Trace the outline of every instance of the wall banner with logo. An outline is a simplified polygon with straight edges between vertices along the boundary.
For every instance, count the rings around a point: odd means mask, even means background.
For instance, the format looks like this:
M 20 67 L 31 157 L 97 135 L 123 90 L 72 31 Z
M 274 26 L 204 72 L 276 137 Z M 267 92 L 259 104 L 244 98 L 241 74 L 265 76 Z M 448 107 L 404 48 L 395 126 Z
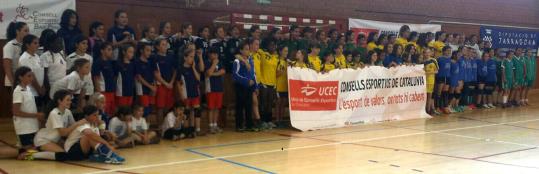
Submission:
M 515 29 L 495 27 L 485 26 L 480 26 L 480 35 L 483 41 L 488 41 L 492 43 L 492 48 L 535 48 L 539 47 L 538 43 L 539 41 L 539 31 L 535 31 L 519 29 Z
M 375 66 L 357 70 L 349 69 L 337 69 L 325 74 L 320 74 L 310 69 L 288 67 L 290 115 L 292 126 L 302 131 L 349 126 L 360 124 L 431 117 L 425 112 L 426 98 L 426 83 L 423 65 L 389 68 Z
M 371 32 L 377 32 L 380 34 L 394 34 L 398 36 L 399 31 L 401 26 L 406 25 L 410 27 L 411 31 L 415 31 L 420 33 L 433 32 L 441 31 L 441 25 L 435 24 L 414 24 L 402 23 L 386 22 L 370 20 L 358 19 L 349 18 L 349 29 L 353 31 L 355 36 L 361 33 L 367 36 Z
M 29 27 L 31 33 L 35 35 L 40 35 L 42 31 L 49 28 L 56 31 L 61 27 L 59 26 L 61 15 L 65 9 L 71 9 L 75 10 L 76 6 L 75 0 L 9 0 L 5 1 L 2 1 L 2 5 L 0 7 L 0 39 L 6 39 L 6 30 L 10 22 L 15 21 L 19 21 L 27 23 Z

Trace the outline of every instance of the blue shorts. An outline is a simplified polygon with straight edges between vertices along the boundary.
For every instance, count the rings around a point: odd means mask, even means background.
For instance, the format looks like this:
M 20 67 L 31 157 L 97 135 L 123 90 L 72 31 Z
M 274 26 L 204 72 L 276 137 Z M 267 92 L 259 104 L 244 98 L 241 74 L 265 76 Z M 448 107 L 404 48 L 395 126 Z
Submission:
M 455 77 L 451 77 L 453 78 L 450 78 L 450 87 L 451 87 L 455 88 L 459 86 L 459 82 L 458 84 L 459 80 L 459 78 Z
M 278 92 L 278 97 L 281 98 L 287 98 L 288 96 L 288 92 Z

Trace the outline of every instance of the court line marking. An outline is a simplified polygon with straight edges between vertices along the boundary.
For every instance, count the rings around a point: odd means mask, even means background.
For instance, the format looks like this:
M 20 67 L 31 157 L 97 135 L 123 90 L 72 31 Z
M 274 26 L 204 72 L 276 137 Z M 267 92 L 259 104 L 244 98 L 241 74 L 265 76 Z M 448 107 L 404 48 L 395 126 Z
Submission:
M 93 169 L 102 170 L 109 170 L 111 169 L 104 168 L 93 166 L 82 164 L 75 163 L 71 162 L 63 161 L 57 161 L 62 163 L 64 164 L 76 166 L 81 167 Z M 139 174 L 139 173 L 123 171 L 115 171 L 119 173 L 134 174 Z
M 269 171 L 253 166 L 243 163 L 230 160 L 222 158 L 216 158 L 216 159 L 224 162 L 229 163 L 243 167 L 251 169 L 264 173 L 271 174 L 276 174 L 273 172 Z M 201 152 L 195 150 L 189 149 L 185 149 L 186 151 L 200 155 L 204 156 L 208 158 L 214 158 L 214 156 Z
M 288 140 L 292 138 L 276 138 L 278 139 L 272 138 L 274 139 L 267 139 L 248 141 L 241 141 L 232 143 L 228 143 L 213 145 L 204 146 L 200 146 L 188 148 L 189 149 L 202 149 L 213 148 L 231 146 L 239 145 L 252 144 L 270 142 Z M 330 133 L 314 135 L 304 136 L 307 137 L 316 137 L 323 136 L 336 135 L 354 133 L 361 132 L 365 132 L 381 130 L 386 130 L 395 129 L 398 127 L 391 127 L 384 124 L 378 124 L 381 126 L 386 128 L 367 129 L 361 130 L 347 131 L 334 133 Z M 470 120 L 468 119 L 464 119 L 460 120 L 456 120 L 445 122 L 431 123 L 430 125 L 444 124 L 457 122 L 465 120 Z M 359 125 L 357 126 L 375 125 L 377 124 L 366 124 L 364 125 Z M 406 127 L 410 127 L 417 126 L 419 125 L 411 125 L 407 126 L 403 126 Z M 266 132 L 261 132 L 264 133 L 268 133 Z M 270 132 L 270 134 L 274 134 L 272 133 Z
M 474 158 L 470 158 L 457 156 L 443 154 L 427 152 L 418 151 L 405 149 L 401 149 L 397 148 L 380 146 L 363 144 L 355 143 L 344 143 L 344 144 L 360 146 L 390 150 L 401 151 L 413 153 L 417 153 L 421 154 L 437 156 L 452 158 L 465 160 L 469 160 L 482 162 L 486 163 L 516 167 L 535 169 L 539 169 L 539 167 L 530 166 L 526 166 L 513 164 L 497 162 L 483 160 L 475 159 L 478 157 Z M 516 152 L 528 150 L 535 149 L 535 147 L 533 148 L 529 148 L 506 152 L 501 153 L 492 155 L 488 155 L 488 157 Z M 339 141 L 325 139 L 308 137 L 303 137 L 304 138 L 328 142 L 337 142 Z M 280 134 L 278 135 L 284 136 L 288 136 L 292 137 L 303 138 L 287 134 Z
M 292 139 L 290 138 L 270 138 L 272 139 L 267 139 L 248 141 L 238 142 L 221 144 L 204 146 L 193 147 L 187 149 L 199 149 L 197 150 L 203 149 L 232 146 L 239 145 L 252 144 L 270 142 L 288 140 Z M 310 137 L 315 137 L 322 136 L 335 135 L 352 133 L 363 132 L 375 131 L 379 130 L 383 130 L 396 129 L 392 127 L 385 127 L 385 128 L 365 129 L 361 130 L 347 131 L 335 133 L 331 133 L 315 135 L 307 136 Z M 260 132 L 263 133 L 268 133 L 274 135 L 273 133 L 269 132 Z M 384 125 L 379 125 L 382 126 Z
M 286 151 L 304 149 L 314 148 L 328 146 L 354 143 L 379 140 L 394 138 L 411 136 L 429 134 L 433 133 L 446 132 L 458 130 L 462 130 L 480 128 L 485 127 L 496 126 L 504 124 L 522 123 L 534 121 L 539 121 L 539 119 L 531 119 L 529 120 L 524 120 L 511 122 L 492 124 L 483 125 L 449 129 L 427 132 L 422 132 L 406 134 L 390 136 L 374 138 L 370 138 L 351 141 L 345 141 L 339 142 L 305 146 L 288 148 L 273 150 L 262 151 L 256 152 L 235 154 L 233 155 L 228 155 L 217 157 L 189 160 L 185 160 L 153 164 L 145 165 L 130 167 L 115 169 L 104 171 L 90 172 L 86 174 L 110 173 L 111 172 L 123 171 L 155 167 L 171 165 L 197 162 L 213 160 L 220 158 L 230 158 L 247 156 L 263 154 L 269 153 Z
M 475 160 L 485 158 L 501 155 L 503 155 L 512 153 L 525 151 L 535 149 L 537 149 L 537 147 L 530 147 L 532 148 L 528 148 L 515 150 L 499 153 L 488 155 L 486 155 L 478 157 L 473 158 L 471 158 Z

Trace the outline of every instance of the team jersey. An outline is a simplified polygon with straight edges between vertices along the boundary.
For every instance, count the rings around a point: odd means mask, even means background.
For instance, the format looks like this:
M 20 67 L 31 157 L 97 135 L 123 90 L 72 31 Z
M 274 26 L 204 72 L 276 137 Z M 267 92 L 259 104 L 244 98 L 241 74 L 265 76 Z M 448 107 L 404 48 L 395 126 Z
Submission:
M 126 122 L 121 120 L 117 117 L 113 117 L 110 121 L 110 126 L 109 124 L 108 130 L 116 135 L 116 136 L 121 137 L 125 137 L 127 134 L 128 129 L 131 129 L 131 127 L 128 127 Z
M 89 124 L 91 123 L 87 123 L 80 126 L 79 126 L 69 134 L 64 144 L 64 149 L 67 151 L 69 151 L 72 146 L 78 142 L 82 136 L 84 131 L 87 130 L 89 130 L 94 133 L 98 135 L 99 135 L 99 128 L 95 125 Z
M 291 64 L 291 66 L 295 67 L 304 68 L 308 68 L 307 64 L 305 63 L 300 63 L 296 61 L 293 61 L 289 64 Z
M 224 89 L 223 86 L 224 79 L 223 76 L 210 76 L 205 79 L 206 84 L 206 92 L 223 92 Z M 218 72 L 224 68 L 221 62 L 219 62 L 216 66 L 215 70 L 211 73 L 214 73 Z M 208 67 L 208 71 L 209 69 L 211 67 Z
M 331 48 L 329 43 L 325 43 L 321 42 L 319 43 L 320 45 L 320 51 L 318 55 L 318 56 L 322 56 L 327 53 L 331 53 Z
M 528 57 L 524 60 L 526 60 L 526 74 L 527 80 L 535 80 L 536 74 L 536 58 L 532 56 L 533 57 Z M 532 85 L 534 84 L 530 84 L 528 85 Z
M 190 36 L 183 36 L 178 39 L 176 39 L 175 48 L 176 46 L 178 51 L 182 51 L 185 50 L 185 46 L 189 44 L 194 43 L 195 39 L 194 37 Z M 175 54 L 182 55 L 184 54 L 182 52 L 179 52 Z
M 491 59 L 486 62 L 487 72 L 486 81 L 489 82 L 496 82 L 497 80 L 497 65 L 495 60 Z
M 261 62 L 263 61 L 261 60 L 267 58 L 265 57 L 270 55 L 266 52 L 261 49 L 259 49 L 259 50 L 253 53 L 252 54 L 251 56 L 253 60 L 254 67 L 256 79 L 257 84 L 264 83 L 266 82 L 262 73 L 262 69 Z
M 98 59 L 93 63 L 92 68 L 92 73 L 93 77 L 98 77 L 101 79 L 98 81 L 96 81 L 96 85 L 99 85 L 102 91 L 97 91 L 100 92 L 114 92 L 116 89 L 116 83 L 115 79 L 117 76 L 118 70 L 116 62 L 112 60 L 108 60 Z
M 222 39 L 218 39 L 217 38 L 210 40 L 210 47 L 214 47 L 218 48 L 218 57 L 220 62 L 227 62 L 225 61 L 226 57 L 226 53 L 227 41 Z
M 47 76 L 49 81 L 50 86 L 51 85 L 65 76 L 67 71 L 67 64 L 66 60 L 65 60 L 62 52 L 58 53 L 54 53 L 50 51 L 46 52 L 40 56 L 40 58 L 43 63 L 44 68 L 48 68 Z
M 342 68 L 347 68 L 346 65 L 347 64 L 346 61 L 346 57 L 342 54 L 338 56 L 335 56 L 335 65 L 336 63 L 337 67 Z
M 435 77 L 439 69 L 437 60 L 433 58 L 426 59 L 428 60 L 424 62 L 425 68 L 426 78 L 427 84 L 435 84 Z
M 200 37 L 199 38 L 195 40 L 195 43 L 196 49 L 201 49 L 202 51 L 203 59 L 206 60 L 207 60 L 207 51 L 209 47 L 210 44 L 207 39 Z
M 278 76 L 276 80 L 277 80 L 276 87 L 277 92 L 286 92 L 288 91 L 288 87 L 287 70 L 287 61 L 283 59 L 279 59 L 278 66 L 277 64 L 277 69 L 278 69 L 283 72 L 280 76 Z
M 301 40 L 291 40 L 291 39 L 286 42 L 289 52 L 288 50 L 288 57 L 292 57 L 291 53 L 292 54 L 294 53 L 298 50 L 306 50 L 307 48 L 307 42 L 305 42 Z
M 266 56 L 262 59 L 261 68 L 262 66 L 262 71 L 261 69 L 264 79 L 263 84 L 266 85 L 271 86 L 275 86 L 277 77 L 276 76 L 277 66 L 279 63 L 279 56 L 276 54 L 272 55 Z
M 16 70 L 19 66 L 19 59 L 21 55 L 22 51 L 22 43 L 19 43 L 15 38 L 4 45 L 3 50 L 3 59 L 10 59 L 11 61 L 12 74 L 14 75 Z M 5 78 L 4 86 L 10 86 L 15 85 L 15 83 L 10 81 L 6 73 Z
M 488 66 L 486 61 L 479 59 L 478 61 L 477 59 L 478 75 L 481 78 L 486 78 L 488 74 Z
M 143 133 L 148 130 L 149 127 L 147 123 L 145 118 L 142 117 L 138 118 L 134 117 L 132 119 L 131 126 L 131 130 L 134 131 L 141 133 Z
M 20 57 L 19 62 L 19 66 L 25 66 L 31 69 L 33 74 L 34 74 L 35 79 L 40 87 L 43 87 L 44 82 L 46 74 L 45 73 L 45 69 L 43 65 L 43 63 L 37 54 L 32 55 L 27 52 L 24 52 Z M 31 92 L 34 96 L 39 96 L 37 89 L 30 85 L 28 87 Z
M 167 83 L 171 81 L 175 71 L 176 73 L 176 67 L 178 64 L 176 60 L 173 55 L 168 54 L 165 56 L 157 54 L 155 54 L 152 56 L 153 62 L 154 60 L 156 65 L 155 67 L 156 69 L 155 70 L 160 72 L 161 76 Z
M 393 61 L 395 63 L 398 65 L 401 65 L 403 62 L 403 60 L 401 56 L 397 56 L 393 54 L 389 54 L 391 55 L 386 56 L 384 60 L 383 59 L 382 63 L 384 66 L 385 67 L 389 67 Z
M 37 113 L 37 109 L 34 97 L 28 88 L 29 86 L 24 87 L 17 85 L 13 92 L 13 96 L 12 100 L 13 104 L 20 104 L 20 111 L 28 113 Z M 39 122 L 37 118 L 33 117 L 20 117 L 16 115 L 13 115 L 14 128 L 17 135 L 28 134 L 37 132 L 39 129 Z
M 316 56 L 308 55 L 308 63 L 310 64 L 311 68 L 318 72 L 320 72 L 321 68 L 321 61 L 319 56 L 317 54 Z
M 223 63 L 223 64 L 225 67 L 226 72 L 233 72 L 232 70 L 234 59 L 235 61 L 235 54 L 238 53 L 238 48 L 241 41 L 239 38 L 235 38 L 231 37 L 233 38 L 228 38 L 225 45 L 225 60 Z
M 196 79 L 195 73 L 192 67 L 188 66 L 190 67 L 181 66 L 179 70 L 178 80 L 181 80 L 183 84 L 184 88 L 184 94 L 187 94 L 186 98 L 194 98 L 199 96 L 200 95 L 199 86 L 200 81 Z
M 514 73 L 515 79 L 523 79 L 525 75 L 524 73 L 525 71 L 525 66 L 523 58 L 516 56 L 514 56 L 512 60 L 514 68 Z
M 464 80 L 468 77 L 465 76 L 467 75 L 466 72 L 467 66 L 466 62 L 466 58 L 462 57 L 461 56 L 458 60 L 459 70 L 459 75 L 460 79 L 458 80 L 466 81 Z
M 335 69 L 336 68 L 334 64 L 323 64 L 321 70 L 323 72 L 328 72 Z
M 462 77 L 461 76 L 459 62 L 457 61 L 453 62 L 452 60 L 451 62 L 451 73 L 450 77 L 452 85 L 453 84 L 458 83 L 459 80 L 462 80 Z
M 357 49 L 354 43 L 346 43 L 344 46 L 344 51 L 352 52 L 357 51 Z
M 123 40 L 127 37 L 131 37 L 134 41 L 136 35 L 134 31 L 134 29 L 129 26 L 126 26 L 122 28 L 119 28 L 118 26 L 114 26 L 108 30 L 107 37 L 107 41 L 110 42 L 114 42 L 112 41 L 118 42 Z M 124 36 L 124 32 L 129 32 L 130 34 L 129 36 L 125 35 Z
M 40 129 L 36 135 L 37 139 L 44 139 L 54 143 L 58 143 L 60 141 L 61 137 L 58 130 L 56 129 L 65 128 L 66 128 L 75 123 L 75 121 L 71 111 L 69 109 L 65 109 L 62 113 L 58 108 L 54 108 L 49 114 L 45 125 L 45 128 Z
M 443 57 L 439 57 L 437 61 L 438 61 L 438 67 L 440 68 L 438 72 L 437 77 L 450 77 L 451 75 L 451 59 L 448 57 L 441 56 Z
M 510 59 L 504 59 L 502 62 L 501 68 L 503 69 L 506 81 L 512 81 L 510 80 L 514 79 L 514 68 L 513 61 Z
M 478 69 L 477 62 L 481 60 L 480 59 L 476 59 L 472 58 L 470 61 L 470 62 L 472 66 L 470 74 L 471 78 L 470 80 L 473 82 L 477 81 Z
M 150 84 L 155 84 L 155 79 L 154 72 L 156 68 L 156 65 L 152 59 L 153 58 L 149 58 L 145 61 L 144 61 L 140 58 L 139 58 L 135 60 L 135 75 L 138 75 L 144 79 L 144 80 Z M 136 86 L 136 94 L 139 95 L 149 95 L 151 92 L 150 88 L 146 87 L 142 83 L 137 81 Z
M 118 64 L 118 72 L 119 70 L 117 81 L 116 80 L 117 85 L 116 96 L 134 96 L 135 94 L 135 66 L 134 62 L 126 63 L 122 62 Z

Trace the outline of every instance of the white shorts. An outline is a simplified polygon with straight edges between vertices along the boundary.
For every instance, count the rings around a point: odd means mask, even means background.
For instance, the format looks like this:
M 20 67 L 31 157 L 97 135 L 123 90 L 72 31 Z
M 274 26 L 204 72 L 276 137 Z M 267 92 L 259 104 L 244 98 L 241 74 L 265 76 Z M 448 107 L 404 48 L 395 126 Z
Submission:
M 44 128 L 39 130 L 34 138 L 34 145 L 37 146 L 41 146 L 50 143 L 58 143 L 61 137 L 60 136 L 57 130 L 51 130 Z

